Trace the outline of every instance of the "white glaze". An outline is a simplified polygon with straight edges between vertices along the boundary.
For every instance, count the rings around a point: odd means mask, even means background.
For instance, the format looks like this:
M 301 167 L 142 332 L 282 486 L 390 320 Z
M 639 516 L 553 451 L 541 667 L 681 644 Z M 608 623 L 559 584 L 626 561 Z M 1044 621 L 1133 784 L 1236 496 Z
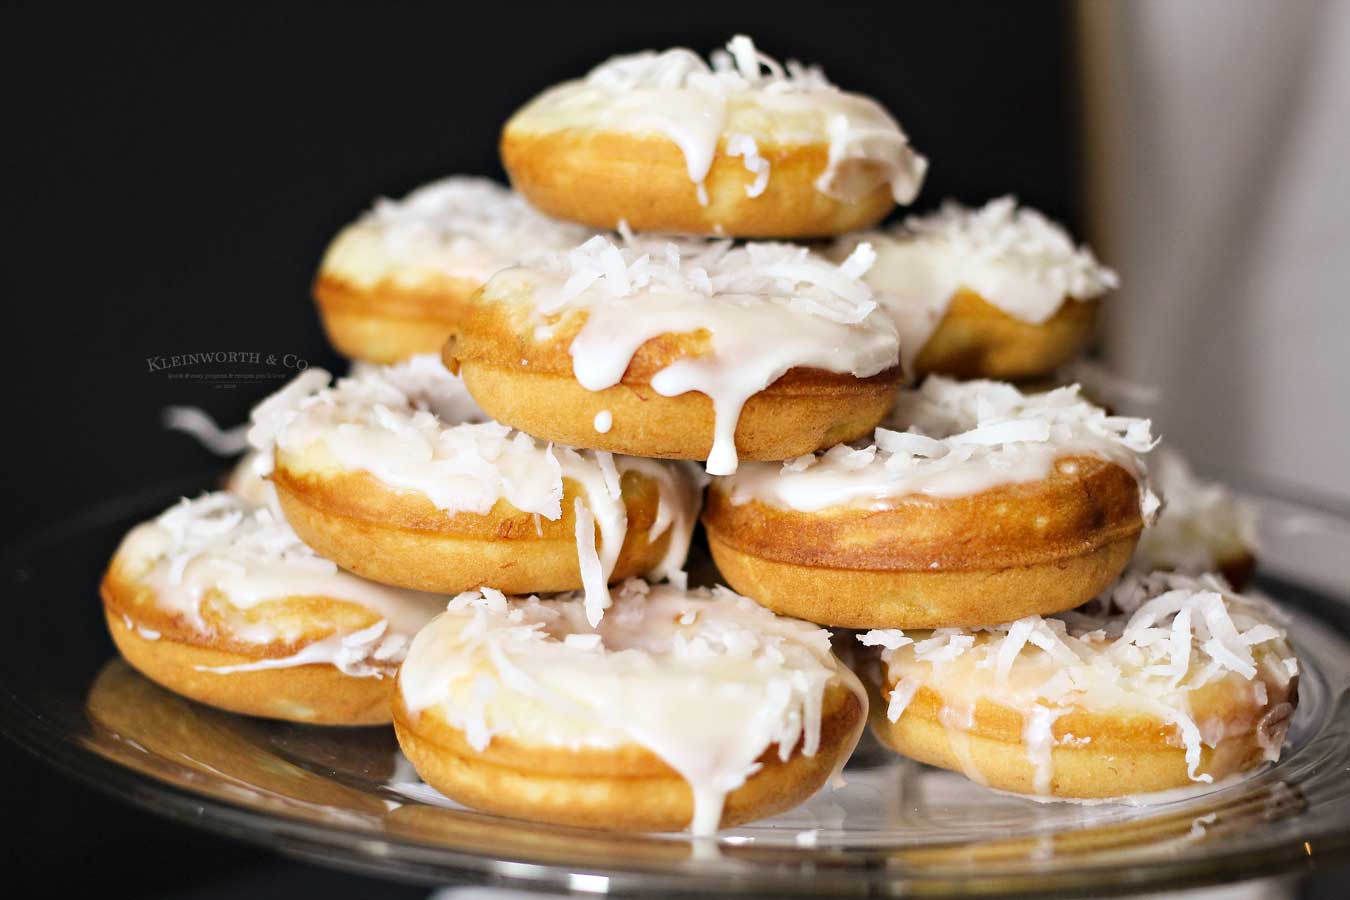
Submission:
M 774 744 L 785 762 L 797 748 L 808 757 L 818 751 L 823 693 L 830 683 L 843 683 L 865 706 L 866 698 L 854 675 L 831 655 L 828 632 L 810 624 L 774 614 L 724 588 L 684 590 L 668 585 L 651 586 L 634 578 L 615 589 L 615 604 L 598 627 L 587 624 L 583 600 L 574 594 L 547 600 L 509 600 L 491 589 L 461 595 L 414 639 L 398 681 L 405 705 L 415 715 L 432 707 L 481 751 L 498 735 L 532 746 L 566 748 L 615 748 L 636 743 L 658 756 L 689 782 L 696 801 L 691 828 L 697 834 L 712 834 L 720 821 L 724 799 L 758 769 L 757 759 Z
M 578 518 L 578 553 L 585 573 L 592 558 L 598 558 L 599 570 L 586 579 L 589 614 L 597 620 L 610 602 L 606 584 L 627 534 L 627 513 L 618 482 L 623 472 L 638 471 L 655 482 L 659 491 L 658 515 L 648 540 L 670 533 L 669 549 L 656 577 L 677 576 L 684 564 L 699 500 L 699 479 L 692 467 L 550 445 L 491 421 L 467 422 L 455 418 L 477 408 L 460 404 L 467 395 L 459 381 L 435 361 L 424 365 L 408 364 L 364 370 L 329 387 L 329 373 L 311 369 L 253 410 L 250 442 L 268 461 L 278 446 L 302 472 L 364 471 L 394 490 L 416 492 L 444 511 L 488 514 L 499 501 L 550 520 L 561 519 L 565 479 L 573 481 L 580 489 L 586 515 L 595 527 L 584 527 Z
M 759 502 L 806 513 L 833 507 L 891 508 L 902 498 L 917 495 L 943 498 L 973 495 L 1002 485 L 1045 479 L 1060 459 L 1072 455 L 1095 456 L 1121 465 L 1140 481 L 1141 513 L 1148 522 L 1158 508 L 1141 455 L 1153 447 L 1149 421 L 1110 415 L 1081 398 L 1077 385 L 1039 394 L 1024 394 L 1009 384 L 987 381 L 962 382 L 930 375 L 918 389 L 901 391 L 886 427 L 877 429 L 872 444 L 858 448 L 843 445 L 782 463 L 745 463 L 735 474 L 716 483 L 734 503 Z
M 1157 520 L 1143 532 L 1131 567 L 1140 571 L 1170 569 L 1189 574 L 1198 574 L 1219 569 L 1224 563 L 1255 552 L 1257 545 L 1255 511 L 1236 497 L 1223 485 L 1198 479 L 1181 453 L 1170 447 L 1161 447 L 1150 465 L 1153 481 L 1166 501 Z
M 737 35 L 707 63 L 691 50 L 678 48 L 661 52 L 649 51 L 616 57 L 595 68 L 583 79 L 560 84 L 535 98 L 507 123 L 507 132 L 544 133 L 575 129 L 663 135 L 682 151 L 693 192 L 707 206 L 704 182 L 718 152 L 741 157 L 756 179 L 747 192 L 751 198 L 759 196 L 772 175 L 758 148 L 783 148 L 827 144 L 828 162 L 815 184 L 817 191 L 849 203 L 887 182 L 897 203 L 911 203 L 921 186 L 928 162 L 913 150 L 894 119 L 874 100 L 833 87 L 820 70 L 789 61 L 785 67 L 756 50 L 749 37 Z
M 1119 285 L 1116 273 L 1097 262 L 1089 247 L 1076 245 L 1065 230 L 1033 209 L 1018 207 L 1013 197 L 1002 197 L 974 210 L 949 201 L 936 213 L 910 218 L 893 229 L 848 236 L 837 241 L 831 255 L 845 257 L 861 241 L 874 245 L 878 260 L 865 277 L 883 308 L 891 315 L 900 334 L 902 361 L 907 373 L 942 320 L 953 297 L 963 289 L 979 294 L 985 301 L 1021 321 L 1039 325 L 1054 315 L 1067 299 L 1090 300 Z
M 1218 576 L 1192 577 L 1174 573 L 1129 574 L 1114 589 L 1083 608 L 1050 617 L 1033 616 L 989 628 L 937 630 L 905 634 L 897 630 L 876 630 L 858 636 L 863 645 L 880 647 L 886 683 L 897 682 L 904 695 L 887 710 L 890 721 L 898 721 L 918 687 L 930 687 L 945 703 L 940 719 L 960 760 L 962 739 L 951 732 L 970 729 L 975 705 L 986 701 L 1023 714 L 1023 740 L 1039 794 L 1048 794 L 1053 777 L 1053 747 L 1087 745 L 1092 736 L 1053 736 L 1053 721 L 1070 712 L 1144 714 L 1171 725 L 1185 751 L 1191 779 L 1208 782 L 1211 776 L 1197 772 L 1202 746 L 1213 747 L 1229 736 L 1255 733 L 1270 760 L 1278 757 L 1292 706 L 1285 700 L 1299 667 L 1275 608 L 1262 599 L 1233 593 Z M 1246 703 L 1247 717 L 1220 721 L 1192 708 L 1191 693 L 1213 685 Z
M 406 289 L 420 287 L 439 278 L 461 279 L 481 283 L 498 271 L 535 252 L 561 251 L 584 240 L 594 232 L 580 226 L 553 220 L 537 212 L 511 190 L 483 177 L 451 176 L 420 187 L 401 200 L 380 199 L 359 220 L 343 229 L 327 249 L 319 271 L 366 289 L 384 281 Z
M 499 273 L 484 290 L 482 301 L 521 304 L 537 323 L 536 337 L 543 341 L 572 314 L 585 314 L 585 323 L 570 344 L 574 375 L 582 386 L 595 392 L 618 384 L 639 346 L 664 334 L 709 333 L 711 348 L 702 356 L 681 358 L 654 375 L 651 388 L 666 397 L 697 391 L 711 398 L 715 414 L 714 442 L 707 463 L 708 473 L 725 474 L 736 470 L 735 428 L 745 402 L 794 367 L 810 367 L 867 378 L 895 365 L 899 355 L 893 326 L 877 309 L 869 289 L 859 279 L 871 261 L 870 248 L 861 247 L 839 267 L 788 243 L 750 243 L 733 250 L 728 241 L 667 241 L 633 238 L 620 247 L 600 235 L 572 251 Z
M 202 617 L 201 602 L 209 594 L 242 611 L 266 602 L 297 597 L 324 597 L 359 605 L 379 616 L 380 622 L 356 632 L 340 633 L 308 644 L 292 657 L 265 659 L 250 665 L 205 670 L 223 673 L 319 663 L 331 664 L 350 676 L 380 676 L 401 659 L 411 636 L 444 607 L 445 597 L 379 585 L 343 571 L 302 543 L 285 522 L 270 510 L 228 493 L 218 492 L 181 502 L 157 518 L 130 531 L 117 551 L 117 564 L 153 593 L 156 607 L 181 617 L 182 621 L 205 636 L 212 636 L 212 627 Z M 303 637 L 269 622 L 230 628 L 230 639 L 263 645 L 278 641 L 291 642 Z

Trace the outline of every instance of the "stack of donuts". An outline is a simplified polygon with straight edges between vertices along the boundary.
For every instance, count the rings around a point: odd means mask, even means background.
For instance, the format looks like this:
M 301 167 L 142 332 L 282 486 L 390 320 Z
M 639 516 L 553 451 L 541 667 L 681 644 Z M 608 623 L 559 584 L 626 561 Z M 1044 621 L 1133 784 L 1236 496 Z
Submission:
M 500 148 L 513 188 L 456 175 L 376 206 L 332 241 L 314 288 L 330 340 L 355 363 L 345 379 L 307 370 L 252 412 L 248 454 L 222 490 L 182 502 L 126 536 L 102 583 L 108 626 L 123 657 L 152 680 L 195 700 L 240 713 L 324 725 L 393 724 L 402 749 L 425 782 L 466 806 L 527 820 L 610 829 L 714 831 L 798 805 L 843 767 L 869 719 L 878 738 L 901 754 L 1004 790 L 1055 798 L 1117 797 L 1219 781 L 1277 758 L 1297 697 L 1297 660 L 1268 601 L 1236 592 L 1254 565 L 1246 513 L 1220 488 L 1196 483 L 1178 457 L 1149 479 L 1150 422 L 1112 414 L 1053 377 L 1090 340 L 1096 306 L 1117 278 L 1053 222 L 1005 197 L 973 210 L 953 204 L 878 231 L 879 222 L 918 194 L 927 165 L 880 104 L 832 85 L 818 68 L 776 62 L 740 35 L 706 59 L 684 48 L 618 57 L 538 96 L 506 122 Z M 687 565 L 705 544 L 714 565 Z

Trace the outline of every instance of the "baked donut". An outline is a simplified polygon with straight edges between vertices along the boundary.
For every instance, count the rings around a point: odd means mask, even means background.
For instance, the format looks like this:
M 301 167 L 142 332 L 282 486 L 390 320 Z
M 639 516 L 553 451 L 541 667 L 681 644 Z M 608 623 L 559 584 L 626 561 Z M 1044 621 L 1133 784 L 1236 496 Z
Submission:
M 831 654 L 828 632 L 803 622 L 779 617 L 724 588 L 690 590 L 633 579 L 616 588 L 614 605 L 597 628 L 589 624 L 581 597 L 509 599 L 490 589 L 461 595 L 415 638 L 399 674 L 393 718 L 400 746 L 421 777 L 440 792 L 472 808 L 534 821 L 625 831 L 676 831 L 687 827 L 697 834 L 775 814 L 805 800 L 843 765 L 862 731 L 867 700 L 856 677 Z
M 984 629 L 945 628 L 930 632 L 872 631 L 858 637 L 865 644 L 882 648 L 879 667 L 869 678 L 880 695 L 871 715 L 875 734 L 895 750 L 919 761 L 960 772 L 982 784 L 1012 792 L 1059 798 L 1115 798 L 1215 782 L 1278 758 L 1297 700 L 1298 663 L 1276 612 L 1266 601 L 1233 593 L 1220 577 L 1156 573 L 1128 576 L 1110 592 L 1083 609 L 1048 618 L 1033 616 Z
M 1109 585 L 1126 566 L 1142 528 L 1157 508 L 1140 454 L 1152 447 L 1148 421 L 1111 416 L 1079 398 L 1077 386 L 1029 396 L 1006 384 L 986 381 L 961 383 L 931 375 L 919 389 L 900 392 L 890 425 L 907 431 L 877 428 L 873 443 L 857 448 L 846 445 L 779 464 L 747 463 L 733 476 L 713 479 L 703 518 L 716 567 L 733 588 L 776 611 L 827 625 L 854 628 L 972 626 L 1061 611 L 1083 604 Z
M 943 373 L 957 377 L 1026 380 L 1044 377 L 1079 354 L 1093 335 L 1097 298 L 1118 284 L 1116 273 L 1097 262 L 1089 247 L 1076 247 L 1065 230 L 1033 209 L 1019 208 L 1012 197 L 1002 197 L 974 210 L 947 201 L 935 214 L 908 218 L 894 229 L 844 237 L 833 246 L 832 256 L 843 259 L 863 240 L 873 246 L 878 258 L 865 277 L 879 303 L 892 317 L 899 331 L 902 363 L 909 374 Z
M 536 251 L 562 251 L 587 239 L 590 230 L 544 217 L 512 191 L 486 178 L 452 176 L 421 187 L 399 201 L 379 199 L 371 210 L 340 232 L 325 252 L 313 289 L 324 330 L 337 351 L 351 358 L 376 363 L 395 363 L 417 354 L 437 353 L 471 297 L 493 273 Z
M 789 61 L 786 67 L 757 50 L 749 37 L 737 35 L 707 63 L 688 48 L 618 56 L 593 69 L 586 77 L 550 88 L 513 115 L 504 127 L 499 150 L 513 186 L 538 208 L 551 215 L 606 230 L 624 223 L 635 230 L 741 237 L 801 238 L 834 235 L 875 225 L 898 203 L 910 203 L 919 191 L 927 165 L 886 110 L 870 98 L 838 90 L 819 69 Z
M 443 350 L 446 365 L 461 374 L 472 396 L 494 419 L 546 440 L 646 457 L 707 460 L 707 471 L 720 475 L 735 471 L 738 458 L 780 460 L 867 434 L 888 411 L 900 376 L 895 330 L 859 278 L 872 259 L 865 245 L 839 267 L 792 244 L 752 243 L 732 250 L 730 242 L 629 240 L 622 247 L 599 235 L 574 250 L 494 275 Z
M 174 692 L 206 704 L 239 713 L 315 724 L 360 725 L 388 723 L 391 679 L 412 635 L 443 608 L 448 598 L 383 586 L 350 575 L 303 544 L 288 526 L 268 509 L 219 491 L 183 501 L 154 520 L 132 530 L 118 547 L 100 589 L 109 631 L 123 657 L 146 676 Z
M 1131 567 L 1139 571 L 1170 570 L 1192 575 L 1220 572 L 1235 589 L 1240 591 L 1255 571 L 1257 539 L 1255 511 L 1221 484 L 1205 481 L 1195 476 L 1184 456 L 1177 450 L 1164 446 L 1158 450 L 1150 465 L 1151 479 L 1165 502 L 1156 519 L 1142 534 Z
M 592 615 L 597 618 L 608 604 L 607 582 L 642 573 L 676 577 L 683 567 L 701 493 L 701 476 L 694 467 L 549 445 L 495 422 L 463 422 L 453 415 L 465 395 L 461 383 L 441 366 L 417 368 L 403 364 L 346 378 L 329 388 L 329 373 L 310 369 L 253 411 L 249 441 L 274 465 L 269 475 L 287 520 L 305 542 L 346 569 L 376 581 L 413 589 L 451 594 L 485 585 L 517 593 L 586 589 Z

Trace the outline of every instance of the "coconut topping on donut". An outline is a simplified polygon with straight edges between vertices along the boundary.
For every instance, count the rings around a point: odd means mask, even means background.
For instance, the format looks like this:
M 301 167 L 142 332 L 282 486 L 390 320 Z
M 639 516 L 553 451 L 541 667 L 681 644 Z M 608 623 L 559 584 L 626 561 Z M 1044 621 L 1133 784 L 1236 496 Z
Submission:
M 1255 511 L 1222 485 L 1197 479 L 1183 455 L 1171 447 L 1161 447 L 1150 467 L 1151 476 L 1166 502 L 1155 522 L 1142 533 L 1132 566 L 1140 570 L 1168 569 L 1190 574 L 1198 574 L 1216 570 L 1224 564 L 1250 555 L 1257 546 Z
M 680 579 L 697 509 L 699 475 L 690 466 L 547 444 L 493 421 L 465 422 L 438 415 L 435 408 L 452 413 L 461 384 L 440 366 L 441 375 L 433 375 L 429 362 L 425 370 L 413 371 L 406 365 L 366 371 L 330 386 L 328 372 L 308 370 L 253 411 L 249 442 L 270 458 L 276 447 L 298 456 L 301 464 L 321 471 L 334 466 L 364 471 L 396 490 L 416 491 L 444 512 L 487 514 L 500 499 L 524 512 L 555 520 L 561 518 L 565 478 L 580 486 L 577 525 L 578 557 L 586 577 L 588 613 L 596 622 L 609 604 L 608 581 L 627 533 L 627 513 L 620 489 L 620 474 L 633 469 L 651 479 L 659 489 L 658 513 L 648 537 L 651 541 L 670 531 L 669 551 L 656 575 Z M 602 542 L 596 547 L 596 525 Z
M 420 187 L 401 200 L 377 199 L 373 208 L 339 234 L 326 253 L 320 270 L 364 287 L 388 280 L 403 287 L 416 287 L 435 277 L 461 278 L 480 282 L 531 253 L 563 250 L 584 240 L 593 232 L 583 227 L 554 220 L 534 210 L 519 195 L 489 179 L 454 175 Z
M 157 607 L 178 615 L 196 631 L 209 636 L 213 628 L 202 615 L 202 601 L 209 594 L 243 611 L 265 602 L 293 597 L 327 597 L 360 605 L 380 616 L 380 622 L 355 632 L 340 632 L 310 643 L 291 657 L 269 658 L 245 665 L 206 669 L 217 673 L 329 663 L 350 676 L 380 676 L 403 658 L 410 638 L 441 609 L 445 597 L 380 585 L 345 572 L 301 542 L 285 521 L 269 510 L 227 493 L 218 492 L 183 500 L 154 520 L 131 530 L 116 554 L 127 571 L 138 572 L 137 583 L 152 589 Z M 229 637 L 256 644 L 296 640 L 295 623 L 288 618 L 285 625 L 268 622 L 232 625 Z
M 948 200 L 936 214 L 909 217 L 894 229 L 843 238 L 834 246 L 838 255 L 848 254 L 861 240 L 874 244 L 878 260 L 865 277 L 883 308 L 894 318 L 901 337 L 902 360 L 907 372 L 942 320 L 953 297 L 963 289 L 974 292 L 989 303 L 1024 323 L 1041 324 L 1055 314 L 1067 299 L 1091 300 L 1118 286 L 1117 273 L 1099 263 L 1089 248 L 1076 246 L 1067 231 L 1035 210 L 1018 206 L 1014 198 L 1006 195 L 974 210 Z
M 579 595 L 511 600 L 490 589 L 460 595 L 414 639 L 399 679 L 404 704 L 414 716 L 433 707 L 480 751 L 499 735 L 519 742 L 563 748 L 612 748 L 635 743 L 651 751 L 687 780 L 694 794 L 693 832 L 711 834 L 720 823 L 724 798 L 757 770 L 759 756 L 774 746 L 784 762 L 797 750 L 810 757 L 818 750 L 825 689 L 838 681 L 867 703 L 856 678 L 831 655 L 829 633 L 813 625 L 777 615 L 722 587 L 688 590 L 631 579 L 615 590 L 615 603 L 598 627 L 588 623 L 584 601 Z
M 929 376 L 918 389 L 901 391 L 888 424 L 908 429 L 877 428 L 872 444 L 860 447 L 842 445 L 781 463 L 747 463 L 722 486 L 735 504 L 752 500 L 809 513 L 844 504 L 876 509 L 888 508 L 899 498 L 916 494 L 938 497 L 967 496 L 999 486 L 1047 478 L 1061 458 L 1086 455 L 1109 460 L 1130 471 L 1140 483 L 1141 513 L 1147 523 L 1160 505 L 1149 484 L 1141 455 L 1153 447 L 1149 420 L 1113 416 L 1081 398 L 1077 384 L 1040 394 L 1024 394 L 1010 384 L 983 380 L 961 382 L 940 376 Z
M 584 312 L 587 320 L 570 345 L 574 373 L 581 386 L 596 391 L 618 384 L 640 345 L 664 334 L 708 332 L 712 346 L 708 355 L 679 359 L 652 377 L 652 388 L 664 397 L 699 391 L 713 400 L 716 431 L 706 471 L 724 475 L 736 470 L 735 428 L 745 402 L 794 367 L 810 367 L 867 378 L 897 364 L 898 352 L 894 328 L 878 309 L 869 289 L 860 279 L 873 259 L 870 247 L 861 244 L 849 258 L 837 266 L 799 246 L 780 243 L 749 243 L 733 249 L 730 241 L 667 241 L 633 238 L 620 245 L 598 235 L 566 254 L 557 254 L 497 275 L 482 294 L 485 302 L 529 295 L 540 324 L 536 337 L 544 339 L 572 312 Z
M 1298 664 L 1277 611 L 1263 599 L 1234 593 L 1220 577 L 1157 573 L 1128 575 L 1116 587 L 1081 609 L 1047 617 L 1034 616 L 987 628 L 947 628 L 907 634 L 897 630 L 868 631 L 857 638 L 865 645 L 881 647 L 881 659 L 893 682 L 888 718 L 896 722 L 919 689 L 931 686 L 951 713 L 945 719 L 972 718 L 975 705 L 983 700 L 1022 712 L 1025 723 L 1024 740 L 1037 768 L 1038 792 L 1049 792 L 1050 747 L 1058 744 L 1050 730 L 1056 718 L 1073 711 L 1148 715 L 1170 724 L 1184 749 L 1191 779 L 1208 782 L 1211 776 L 1197 771 L 1203 746 L 1214 747 L 1227 736 L 1256 733 L 1269 759 L 1277 759 L 1289 721 Z M 1192 702 L 1203 689 L 1228 691 L 1239 702 L 1214 705 L 1227 715 L 1211 714 Z
M 782 147 L 828 143 L 828 164 L 816 183 L 817 191 L 848 203 L 887 182 L 897 202 L 908 204 L 918 194 L 928 161 L 914 151 L 892 116 L 873 99 L 840 90 L 829 82 L 818 67 L 807 67 L 791 60 L 784 65 L 757 50 L 749 36 L 737 35 L 707 62 L 687 48 L 643 52 L 615 57 L 592 70 L 584 79 L 568 82 L 546 91 L 520 111 L 506 127 L 529 133 L 574 128 L 662 134 L 680 147 L 693 188 L 700 193 L 720 144 L 726 154 L 743 156 L 747 167 L 758 176 L 749 196 L 758 196 L 772 174 L 755 145 Z

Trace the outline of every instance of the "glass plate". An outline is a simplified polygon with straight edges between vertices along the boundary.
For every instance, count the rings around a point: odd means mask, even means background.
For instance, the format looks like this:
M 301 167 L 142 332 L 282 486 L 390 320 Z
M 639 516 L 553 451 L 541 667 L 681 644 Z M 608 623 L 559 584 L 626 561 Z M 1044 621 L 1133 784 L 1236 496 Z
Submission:
M 1216 883 L 1337 862 L 1350 847 L 1350 608 L 1330 595 L 1284 579 L 1261 583 L 1292 612 L 1291 631 L 1304 663 L 1300 703 L 1282 760 L 1252 776 L 1200 795 L 1179 796 L 1145 807 L 1041 803 L 991 792 L 952 774 L 906 762 L 865 739 L 845 772 L 848 784 L 782 816 L 698 841 L 681 835 L 619 835 L 518 822 L 460 808 L 417 782 L 388 729 L 323 729 L 238 717 L 193 704 L 151 684 L 117 659 L 103 626 L 95 587 L 103 566 L 127 527 L 210 483 L 206 477 L 165 486 L 84 512 L 3 555 L 18 640 L 0 658 L 0 721 L 6 733 L 48 761 L 93 785 L 161 814 L 329 865 L 436 883 L 472 882 L 619 894 L 747 892 L 770 894 L 988 894 L 1143 890 Z M 1344 566 L 1350 546 L 1330 546 Z

